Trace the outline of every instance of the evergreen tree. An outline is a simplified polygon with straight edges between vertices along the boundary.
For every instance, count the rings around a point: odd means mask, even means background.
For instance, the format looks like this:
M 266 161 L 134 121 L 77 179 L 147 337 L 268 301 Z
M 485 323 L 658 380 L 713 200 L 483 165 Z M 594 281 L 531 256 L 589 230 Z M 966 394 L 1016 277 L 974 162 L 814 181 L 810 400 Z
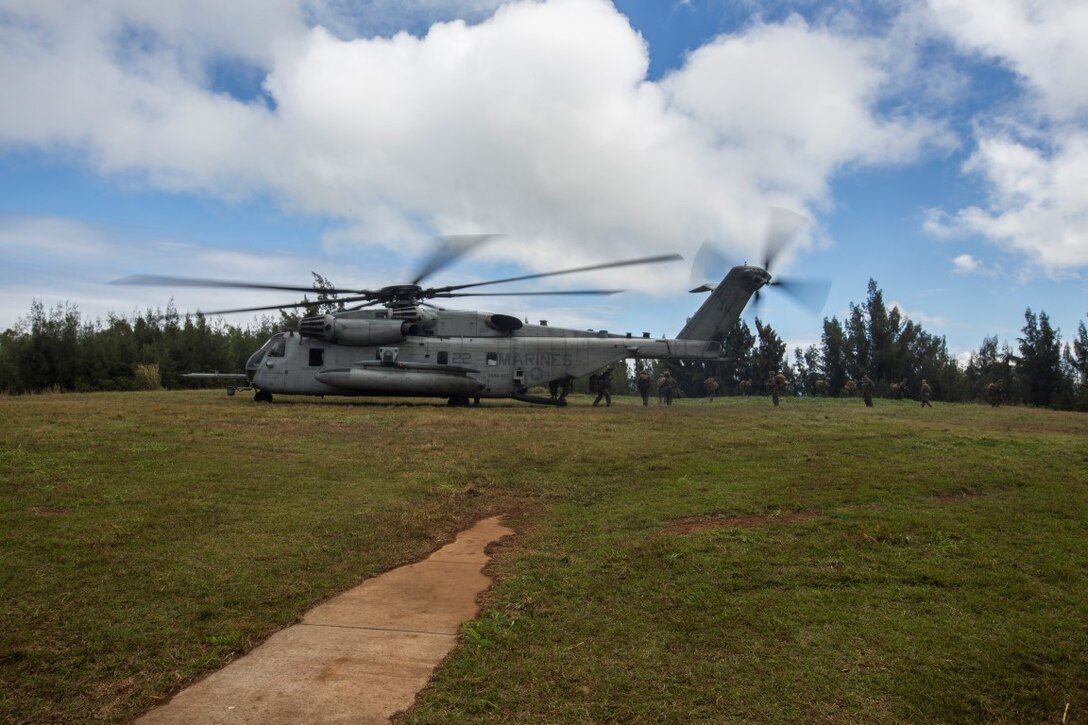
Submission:
M 754 351 L 752 363 L 753 387 L 758 390 L 766 390 L 767 381 L 774 373 L 783 372 L 789 378 L 790 369 L 784 363 L 787 345 L 769 325 L 763 325 L 757 317 L 755 323 L 757 334 L 758 343 Z
M 821 355 L 823 376 L 830 381 L 831 389 L 829 393 L 833 395 L 838 395 L 845 385 L 847 381 L 856 376 L 856 372 L 851 370 L 851 362 L 852 356 L 849 351 L 849 343 L 842 325 L 834 316 L 830 320 L 826 318 L 823 320 L 822 349 Z
M 1070 369 L 1074 383 L 1074 393 L 1073 398 L 1075 407 L 1080 410 L 1088 410 L 1088 330 L 1082 320 L 1078 326 L 1078 333 L 1071 346 L 1067 345 L 1064 352 L 1066 362 Z
M 817 395 L 816 381 L 824 378 L 823 371 L 824 366 L 821 353 L 815 345 L 811 345 L 803 350 L 799 347 L 795 348 L 794 355 L 794 384 L 796 389 L 805 395 Z
M 868 336 L 867 326 L 863 309 L 851 303 L 850 308 L 850 314 L 845 326 L 847 349 L 849 360 L 849 374 L 852 379 L 859 380 L 865 375 L 872 375 L 872 349 L 870 340 Z
M 716 374 L 723 391 L 734 393 L 738 392 L 741 380 L 749 380 L 753 379 L 752 361 L 755 338 L 746 322 L 738 318 L 731 329 L 727 333 L 722 344 L 722 353 L 724 360 L 716 365 Z
M 344 310 L 344 303 L 338 300 L 338 293 L 334 291 L 335 287 L 327 278 L 315 272 L 311 272 L 314 280 L 313 285 L 314 289 L 317 293 L 317 303 L 313 311 L 313 315 L 333 314 Z M 309 310 L 312 308 L 307 308 L 307 315 L 310 315 Z
M 1049 406 L 1061 387 L 1061 354 L 1060 331 L 1051 328 L 1048 317 L 1044 311 L 1037 316 L 1028 308 L 1025 313 L 1025 325 L 1022 330 L 1024 336 L 1018 339 L 1020 356 L 1017 366 L 1017 373 L 1023 383 L 1028 402 L 1033 405 Z

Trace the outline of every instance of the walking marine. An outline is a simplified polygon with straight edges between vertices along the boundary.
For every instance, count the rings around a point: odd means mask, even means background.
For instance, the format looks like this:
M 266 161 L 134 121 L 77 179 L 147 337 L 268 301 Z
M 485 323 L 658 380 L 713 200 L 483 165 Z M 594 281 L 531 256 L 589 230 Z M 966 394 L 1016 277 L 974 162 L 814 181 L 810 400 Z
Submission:
M 609 366 L 597 378 L 597 384 L 596 389 L 598 394 L 592 406 L 598 406 L 603 397 L 606 402 L 606 407 L 612 405 L 611 396 L 612 370 Z
M 637 387 L 644 406 L 648 406 L 649 396 L 653 381 L 650 373 L 645 370 L 641 370 L 638 375 L 637 380 Z
M 788 381 L 782 372 L 778 372 L 769 378 L 767 385 L 771 393 L 774 406 L 778 406 L 780 392 L 784 391 Z

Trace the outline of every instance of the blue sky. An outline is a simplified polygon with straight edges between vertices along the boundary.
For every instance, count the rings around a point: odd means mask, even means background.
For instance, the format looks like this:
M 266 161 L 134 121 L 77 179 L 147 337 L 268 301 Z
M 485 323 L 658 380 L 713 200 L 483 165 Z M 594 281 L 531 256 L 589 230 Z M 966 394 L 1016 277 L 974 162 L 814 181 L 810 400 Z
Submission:
M 542 281 L 538 288 L 623 287 L 631 291 L 611 298 L 501 298 L 458 303 L 576 327 L 674 335 L 701 300 L 690 293 L 690 260 L 706 241 L 737 262 L 759 260 L 769 207 L 794 209 L 808 221 L 772 273 L 832 280 L 832 294 L 818 317 L 772 291 L 759 313 L 794 346 L 818 342 L 821 316 L 844 316 L 874 277 L 889 301 L 964 355 L 989 334 L 1014 344 L 1027 307 L 1046 311 L 1068 341 L 1088 314 L 1088 79 L 1088 6 L 1079 0 L 944 0 L 846 3 L 635 0 L 400 0 L 196 0 L 184 9 L 129 0 L 0 2 L 0 254 L 0 329 L 27 315 L 32 300 L 75 303 L 86 318 L 164 306 L 172 297 L 181 311 L 289 301 L 275 294 L 109 286 L 107 281 L 133 273 L 188 275 L 306 285 L 313 269 L 343 286 L 373 287 L 408 280 L 437 235 L 486 232 L 504 234 L 429 281 L 442 285 L 677 251 L 688 262 Z

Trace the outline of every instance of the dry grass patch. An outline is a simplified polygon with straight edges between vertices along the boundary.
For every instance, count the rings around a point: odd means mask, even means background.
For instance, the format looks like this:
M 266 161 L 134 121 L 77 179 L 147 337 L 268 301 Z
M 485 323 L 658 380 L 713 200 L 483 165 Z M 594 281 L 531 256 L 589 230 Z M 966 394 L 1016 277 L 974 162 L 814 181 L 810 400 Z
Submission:
M 681 535 L 715 529 L 742 528 L 751 528 L 773 524 L 791 524 L 807 522 L 815 519 L 820 515 L 815 512 L 802 512 L 780 513 L 769 514 L 754 514 L 726 516 L 699 517 L 677 521 L 661 530 L 667 534 Z

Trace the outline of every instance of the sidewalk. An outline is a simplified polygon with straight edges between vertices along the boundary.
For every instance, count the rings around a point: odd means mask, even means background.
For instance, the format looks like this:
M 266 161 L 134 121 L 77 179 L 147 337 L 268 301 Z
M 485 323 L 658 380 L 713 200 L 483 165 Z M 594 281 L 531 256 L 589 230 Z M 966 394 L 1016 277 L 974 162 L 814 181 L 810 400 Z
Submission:
M 136 721 L 141 725 L 205 723 L 309 725 L 317 723 L 386 723 L 394 713 L 409 708 L 433 671 L 455 644 L 459 625 L 477 615 L 476 597 L 492 583 L 481 571 L 489 559 L 484 551 L 487 545 L 514 532 L 499 523 L 500 516 L 482 520 L 422 562 L 404 566 L 371 579 L 311 610 L 299 624 L 278 632 L 253 651 L 174 696 L 167 704 L 155 709 Z

